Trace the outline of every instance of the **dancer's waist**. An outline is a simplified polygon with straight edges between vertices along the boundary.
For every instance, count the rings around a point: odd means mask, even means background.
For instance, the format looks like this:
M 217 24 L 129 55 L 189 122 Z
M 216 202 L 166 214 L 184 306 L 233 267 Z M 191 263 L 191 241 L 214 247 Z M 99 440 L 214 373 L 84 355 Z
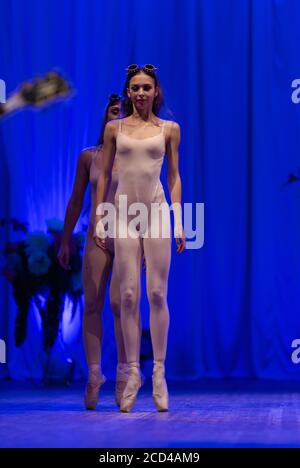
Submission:
M 126 184 L 119 183 L 114 199 L 116 206 L 119 206 L 120 202 L 129 204 L 134 203 L 143 203 L 147 205 L 153 203 L 161 203 L 166 202 L 165 194 L 160 179 L 154 184 L 143 185 L 142 183 Z

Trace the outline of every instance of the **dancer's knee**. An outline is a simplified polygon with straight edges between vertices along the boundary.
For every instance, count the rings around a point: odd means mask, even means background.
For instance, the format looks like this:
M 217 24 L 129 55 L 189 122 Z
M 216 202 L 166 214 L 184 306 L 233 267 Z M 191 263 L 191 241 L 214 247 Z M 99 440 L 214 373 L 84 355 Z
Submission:
M 85 316 L 89 316 L 101 313 L 103 306 L 103 301 L 101 301 L 94 299 L 85 299 L 84 306 L 84 312 Z
M 163 289 L 161 288 L 154 288 L 150 290 L 149 295 L 149 299 L 150 305 L 156 308 L 161 308 L 165 305 L 166 301 L 166 296 Z
M 136 303 L 136 291 L 133 289 L 135 288 L 128 288 L 124 289 L 121 295 L 122 306 L 127 309 L 129 309 L 129 310 L 134 308 Z

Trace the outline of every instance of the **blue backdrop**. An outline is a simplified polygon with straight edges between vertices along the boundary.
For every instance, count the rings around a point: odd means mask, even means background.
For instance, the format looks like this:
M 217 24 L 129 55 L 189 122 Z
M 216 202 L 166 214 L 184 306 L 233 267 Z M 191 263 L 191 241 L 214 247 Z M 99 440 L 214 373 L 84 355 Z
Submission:
M 291 361 L 292 341 L 300 336 L 299 300 L 300 268 L 300 184 L 283 185 L 289 173 L 299 167 L 300 141 L 300 105 L 292 102 L 292 81 L 300 77 L 299 51 L 300 35 L 300 2 L 296 0 L 175 0 L 43 0 L 0 0 L 0 78 L 5 79 L 8 94 L 22 81 L 45 72 L 54 67 L 59 67 L 76 88 L 76 94 L 70 101 L 53 105 L 39 112 L 26 110 L 2 121 L 0 125 L 1 175 L 1 216 L 11 216 L 28 221 L 31 229 L 44 229 L 46 218 L 63 217 L 71 190 L 78 154 L 83 147 L 94 144 L 97 138 L 103 110 L 108 94 L 122 90 L 125 67 L 131 63 L 153 63 L 157 65 L 168 105 L 181 126 L 180 167 L 183 186 L 183 202 L 205 202 L 205 244 L 200 250 L 187 250 L 182 256 L 173 255 L 169 286 L 169 301 L 171 320 L 168 354 L 168 376 L 176 378 L 226 377 L 251 377 L 285 379 L 300 379 L 300 366 Z M 7 373 L 15 378 L 40 375 L 42 361 L 38 314 L 32 309 L 27 340 L 21 349 L 15 349 L 13 342 L 15 308 L 8 285 L 1 279 L 1 307 L 0 338 L 7 340 L 8 364 L 0 367 L 1 376 Z M 58 342 L 53 359 L 58 361 L 65 353 L 75 359 L 79 373 L 85 369 L 78 319 L 70 326 L 65 318 L 66 351 Z M 116 357 L 113 345 L 111 313 L 106 303 L 106 329 L 104 367 L 108 374 L 113 373 Z M 148 327 L 147 302 L 142 301 L 144 327 Z M 7 240 L 9 233 L 3 230 L 0 242 Z

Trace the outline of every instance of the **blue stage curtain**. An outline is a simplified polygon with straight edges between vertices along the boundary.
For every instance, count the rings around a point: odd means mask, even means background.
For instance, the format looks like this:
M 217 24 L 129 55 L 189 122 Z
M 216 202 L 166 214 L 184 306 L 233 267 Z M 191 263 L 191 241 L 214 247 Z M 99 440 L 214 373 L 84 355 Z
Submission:
M 292 341 L 300 336 L 299 302 L 300 282 L 300 183 L 283 186 L 289 174 L 299 167 L 300 141 L 300 105 L 292 102 L 292 80 L 299 78 L 300 4 L 298 0 L 46 0 L 1 0 L 0 57 L 0 78 L 5 79 L 8 94 L 22 81 L 58 67 L 72 83 L 77 92 L 70 101 L 52 105 L 41 111 L 23 111 L 1 122 L 1 214 L 28 221 L 31 229 L 44 229 L 46 218 L 63 217 L 71 190 L 77 159 L 81 149 L 96 142 L 104 106 L 108 95 L 122 90 L 126 65 L 133 63 L 153 63 L 157 65 L 169 108 L 181 126 L 180 165 L 183 187 L 183 202 L 205 203 L 204 246 L 198 250 L 188 250 L 180 256 L 176 255 L 174 246 L 168 293 L 171 319 L 168 353 L 168 376 L 175 378 L 230 377 L 250 377 L 284 379 L 300 379 L 300 366 L 291 361 Z M 27 341 L 19 351 L 13 345 L 14 306 L 8 286 L 1 279 L 1 337 L 8 341 L 8 373 L 15 378 L 30 376 L 39 368 L 40 337 L 37 315 L 31 312 Z M 109 331 L 106 336 L 104 367 L 112 374 L 115 361 L 112 333 L 112 321 L 107 302 L 105 313 Z M 71 355 L 84 363 L 82 344 L 71 343 Z M 147 303 L 144 296 L 142 303 L 144 327 L 148 328 Z M 1 231 L 1 242 L 7 240 L 8 231 Z

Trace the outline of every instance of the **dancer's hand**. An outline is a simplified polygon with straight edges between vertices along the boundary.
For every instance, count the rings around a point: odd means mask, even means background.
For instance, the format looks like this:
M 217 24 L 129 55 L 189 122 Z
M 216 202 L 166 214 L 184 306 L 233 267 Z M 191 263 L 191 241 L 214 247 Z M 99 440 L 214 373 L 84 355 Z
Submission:
M 96 217 L 96 224 L 94 234 L 93 236 L 95 241 L 96 245 L 103 250 L 106 250 L 106 235 L 105 230 L 103 224 L 101 220 L 102 219 L 97 216 Z
M 182 226 L 175 226 L 174 231 L 174 235 L 176 242 L 177 249 L 176 251 L 177 253 L 181 253 L 185 250 L 186 246 L 186 237 L 183 229 Z
M 94 234 L 94 239 L 97 246 L 103 250 L 106 250 L 106 244 L 105 239 L 101 239 L 95 235 Z
M 71 268 L 69 264 L 70 256 L 70 250 L 69 243 L 62 243 L 60 247 L 59 251 L 57 255 L 58 260 L 60 264 L 60 266 L 66 270 L 71 270 Z

